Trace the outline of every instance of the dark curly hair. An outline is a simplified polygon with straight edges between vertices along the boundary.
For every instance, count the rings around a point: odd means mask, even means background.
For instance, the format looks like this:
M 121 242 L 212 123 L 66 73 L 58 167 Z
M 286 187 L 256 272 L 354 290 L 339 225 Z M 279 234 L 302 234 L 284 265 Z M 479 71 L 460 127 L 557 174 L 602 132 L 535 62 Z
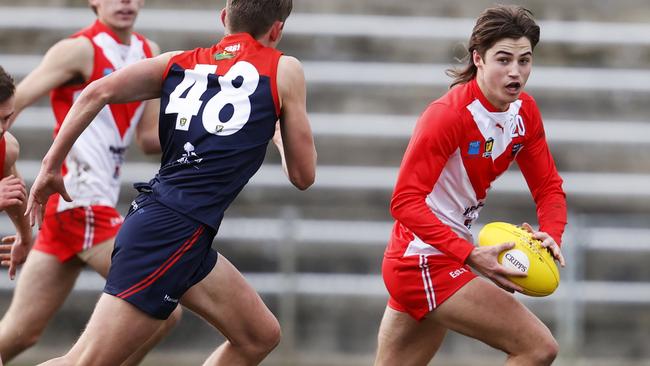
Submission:
M 13 96 L 15 92 L 15 86 L 13 78 L 0 66 L 0 103 L 4 102 Z

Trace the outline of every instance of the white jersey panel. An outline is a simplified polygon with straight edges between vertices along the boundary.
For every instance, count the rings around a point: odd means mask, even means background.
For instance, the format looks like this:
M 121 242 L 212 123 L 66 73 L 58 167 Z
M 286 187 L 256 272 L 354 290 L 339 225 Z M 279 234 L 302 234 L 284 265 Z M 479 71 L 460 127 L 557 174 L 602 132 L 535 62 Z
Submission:
M 513 138 L 518 132 L 518 114 L 521 107 L 522 101 L 518 100 L 512 103 L 507 111 L 503 112 L 489 112 L 477 98 L 470 104 L 467 107 L 471 114 L 485 140 L 492 138 L 494 143 L 491 156 L 494 161 L 503 154 L 507 149 Z
M 104 55 L 113 65 L 116 70 L 133 63 L 146 58 L 144 51 L 143 42 L 134 35 L 131 36 L 131 45 L 127 48 L 120 44 L 112 37 L 106 33 L 102 32 L 93 37 L 93 42 L 102 49 Z
M 65 187 L 74 202 L 66 202 L 63 198 L 59 200 L 57 210 L 58 212 L 76 207 L 95 205 L 101 205 L 114 207 L 117 203 L 120 187 L 120 176 L 126 150 L 132 139 L 135 128 L 142 115 L 146 103 L 142 103 L 137 109 L 132 118 L 131 123 L 123 138 L 121 138 L 116 123 L 109 107 L 105 106 L 75 143 L 65 161 L 67 173 L 64 177 Z
M 432 211 L 442 222 L 450 227 L 456 234 L 472 243 L 472 235 L 468 227 L 464 224 L 467 218 L 464 213 L 470 208 L 477 207 L 473 210 L 471 210 L 472 218 L 478 217 L 478 212 L 482 206 L 479 203 L 462 161 L 460 150 L 458 148 L 449 158 L 432 191 L 426 198 L 426 202 Z

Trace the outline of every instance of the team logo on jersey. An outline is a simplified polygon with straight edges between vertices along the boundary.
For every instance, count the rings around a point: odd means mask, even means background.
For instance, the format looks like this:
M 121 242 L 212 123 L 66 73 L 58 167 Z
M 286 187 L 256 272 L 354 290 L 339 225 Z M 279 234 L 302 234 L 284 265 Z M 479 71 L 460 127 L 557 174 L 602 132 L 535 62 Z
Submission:
M 472 141 L 469 143 L 468 154 L 469 155 L 478 155 L 480 151 L 480 141 Z
M 103 76 L 106 76 L 110 74 L 114 71 L 112 68 L 104 68 L 103 71 Z
M 195 148 L 190 142 L 186 142 L 183 147 L 185 152 L 180 159 L 177 159 L 177 162 L 181 164 L 186 164 L 190 165 L 190 164 L 194 166 L 194 168 L 199 169 L 198 164 L 204 159 L 201 158 L 194 152 Z
M 109 146 L 109 150 L 112 154 L 113 159 L 115 163 L 115 166 L 113 176 L 114 179 L 118 179 L 120 175 L 121 171 L 121 167 L 125 159 L 126 147 L 114 146 Z
M 216 53 L 214 55 L 215 60 L 219 61 L 221 60 L 230 59 L 236 56 L 234 54 L 227 51 L 222 51 L 224 52 Z
M 487 158 L 492 156 L 492 152 L 494 145 L 494 139 L 491 137 L 485 141 L 484 150 L 484 152 L 482 156 Z

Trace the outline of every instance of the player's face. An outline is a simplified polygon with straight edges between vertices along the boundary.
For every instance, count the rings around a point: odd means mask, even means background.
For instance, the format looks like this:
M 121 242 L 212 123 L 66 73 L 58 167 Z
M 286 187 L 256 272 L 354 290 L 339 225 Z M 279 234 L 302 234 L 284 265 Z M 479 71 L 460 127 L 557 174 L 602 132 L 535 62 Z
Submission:
M 478 52 L 474 51 L 473 58 L 474 62 L 477 67 L 477 80 L 480 88 L 490 102 L 497 108 L 503 111 L 508 110 L 509 104 L 517 100 L 527 81 L 531 71 L 533 57 L 531 44 L 527 37 L 516 39 L 506 38 L 497 42 L 485 52 L 484 58 Z
M 8 127 L 9 120 L 13 116 L 14 112 L 14 102 L 15 98 L 13 96 L 8 99 L 0 103 L 0 136 L 2 136 Z
M 144 0 L 90 0 L 90 4 L 96 7 L 98 17 L 101 21 L 109 26 L 119 30 L 129 29 L 133 27 L 139 11 L 144 6 Z

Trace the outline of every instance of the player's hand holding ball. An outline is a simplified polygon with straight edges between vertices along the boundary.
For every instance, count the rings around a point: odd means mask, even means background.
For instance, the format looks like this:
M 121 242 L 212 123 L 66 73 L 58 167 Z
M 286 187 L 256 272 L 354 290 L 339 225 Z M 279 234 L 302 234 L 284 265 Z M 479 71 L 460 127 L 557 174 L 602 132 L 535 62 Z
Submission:
M 563 267 L 565 262 L 558 245 L 547 233 L 535 231 L 529 224 L 524 223 L 521 227 L 501 222 L 495 222 L 486 225 L 479 234 L 479 248 L 491 248 L 498 251 L 498 263 L 504 267 L 519 273 L 518 277 L 503 272 L 508 280 L 519 286 L 510 288 L 531 296 L 546 296 L 554 292 L 559 284 L 560 278 L 559 271 L 553 259 L 558 260 Z M 497 285 L 503 285 L 504 281 L 497 276 Z M 496 282 L 495 279 L 485 274 L 491 279 Z

